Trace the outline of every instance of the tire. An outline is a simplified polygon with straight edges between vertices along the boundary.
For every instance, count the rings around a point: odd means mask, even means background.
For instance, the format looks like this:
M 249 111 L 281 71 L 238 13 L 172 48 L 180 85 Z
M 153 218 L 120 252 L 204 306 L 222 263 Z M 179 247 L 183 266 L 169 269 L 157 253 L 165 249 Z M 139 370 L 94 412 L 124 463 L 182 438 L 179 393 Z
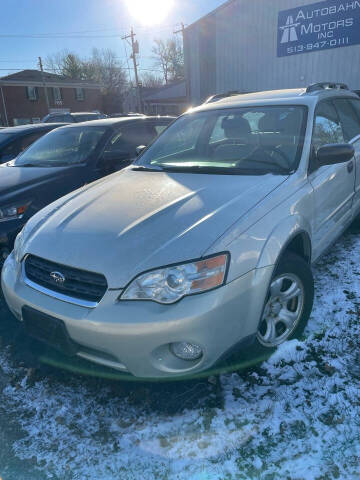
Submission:
M 300 337 L 305 328 L 312 310 L 314 295 L 314 284 L 313 277 L 310 265 L 301 257 L 292 253 L 287 253 L 280 260 L 275 270 L 269 286 L 269 290 L 265 302 L 262 316 L 260 320 L 256 338 L 256 345 L 259 350 L 269 352 L 287 340 Z

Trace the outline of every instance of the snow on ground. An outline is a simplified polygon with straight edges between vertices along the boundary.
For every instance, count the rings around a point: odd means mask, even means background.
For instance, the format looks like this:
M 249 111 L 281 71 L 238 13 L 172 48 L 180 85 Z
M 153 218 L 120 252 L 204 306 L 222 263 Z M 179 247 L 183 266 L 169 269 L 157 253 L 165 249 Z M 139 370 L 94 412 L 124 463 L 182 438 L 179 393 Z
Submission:
M 167 384 L 123 383 L 85 377 L 38 365 L 22 355 L 26 350 L 19 335 L 15 332 L 9 342 L 12 321 L 5 319 L 5 309 L 0 312 L 7 327 L 0 355 L 0 476 L 3 480 L 42 479 L 94 479 L 189 480 L 282 479 L 297 480 L 360 479 L 360 307 L 360 266 L 359 262 L 360 234 L 353 231 L 346 234 L 314 269 L 316 288 L 314 309 L 304 340 L 291 340 L 283 345 L 266 361 L 249 369 L 221 375 L 217 381 L 210 383 L 205 379 Z

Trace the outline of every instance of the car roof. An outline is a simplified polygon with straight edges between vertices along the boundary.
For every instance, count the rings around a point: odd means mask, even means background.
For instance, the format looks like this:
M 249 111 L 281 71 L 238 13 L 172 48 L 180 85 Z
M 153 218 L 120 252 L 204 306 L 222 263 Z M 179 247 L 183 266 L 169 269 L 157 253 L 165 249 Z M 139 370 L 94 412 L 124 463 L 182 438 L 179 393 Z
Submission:
M 89 126 L 104 126 L 109 127 L 123 124 L 128 123 L 137 123 L 141 122 L 145 120 L 158 119 L 167 119 L 170 121 L 174 120 L 177 117 L 163 116 L 147 116 L 143 116 L 127 117 L 118 117 L 108 118 L 93 120 L 90 122 L 85 121 L 74 124 L 69 124 L 71 125 L 66 124 L 66 127 L 70 128 L 74 128 L 78 126 L 84 125 Z
M 3 129 L 1 129 L 1 133 L 14 134 L 18 134 L 31 132 L 31 131 L 55 129 L 55 128 L 63 126 L 68 124 L 61 122 L 57 122 L 55 123 L 44 123 L 30 124 L 11 127 L 7 127 Z
M 93 112 L 89 112 L 85 111 L 83 112 L 52 112 L 48 114 L 48 116 L 52 116 L 67 115 L 75 115 L 79 114 L 94 115 L 98 115 L 101 113 Z
M 348 89 L 332 88 L 315 89 L 303 88 L 298 88 L 294 89 L 273 90 L 233 95 L 223 98 L 211 103 L 207 103 L 191 110 L 209 110 L 235 107 L 256 105 L 289 104 L 311 105 L 316 104 L 320 99 L 336 97 L 359 98 L 355 93 Z

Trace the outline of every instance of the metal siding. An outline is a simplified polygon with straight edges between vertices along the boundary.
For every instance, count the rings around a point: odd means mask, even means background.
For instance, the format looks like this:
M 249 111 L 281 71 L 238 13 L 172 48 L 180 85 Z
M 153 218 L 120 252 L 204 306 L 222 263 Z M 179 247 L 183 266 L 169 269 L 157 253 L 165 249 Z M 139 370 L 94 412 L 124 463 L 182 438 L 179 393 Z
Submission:
M 192 47 L 187 50 L 186 60 L 190 67 L 189 83 L 192 103 L 197 103 L 203 100 L 202 92 L 215 93 L 231 90 L 252 91 L 298 87 L 325 80 L 345 82 L 352 88 L 360 88 L 360 45 L 277 58 L 277 24 L 279 11 L 314 3 L 313 0 L 234 0 L 191 26 L 186 31 L 187 40 Z M 201 38 L 202 24 L 208 25 L 210 17 L 215 22 L 216 34 L 214 34 L 216 57 L 216 62 L 212 60 L 212 41 L 204 51 L 199 51 L 199 39 Z M 200 55 L 202 61 L 216 64 L 215 85 L 201 74 L 199 68 Z M 209 92 L 210 87 L 214 88 L 213 92 Z M 214 76 L 210 68 L 209 75 Z M 206 54 L 207 58 L 202 57 Z

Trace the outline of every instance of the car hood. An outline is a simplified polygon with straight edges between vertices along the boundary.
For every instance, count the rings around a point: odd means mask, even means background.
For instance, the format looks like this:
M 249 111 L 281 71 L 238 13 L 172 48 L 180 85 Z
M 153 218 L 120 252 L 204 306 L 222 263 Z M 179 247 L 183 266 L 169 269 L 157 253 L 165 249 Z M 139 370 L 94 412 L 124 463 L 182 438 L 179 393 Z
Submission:
M 272 175 L 250 176 L 215 175 L 135 171 L 128 168 L 90 186 L 55 202 L 41 211 L 30 220 L 28 237 L 25 242 L 27 252 L 66 265 L 105 274 L 110 288 L 122 288 L 136 275 L 145 270 L 201 257 L 210 245 L 232 225 L 289 177 Z
M 49 168 L 39 167 L 17 167 L 13 166 L 13 162 L 9 162 L 9 165 L 6 164 L 0 165 L 0 201 L 13 194 L 19 191 L 26 190 L 27 188 L 39 183 L 46 181 L 50 178 L 58 175 L 59 171 L 64 169 L 67 167 L 53 167 Z

